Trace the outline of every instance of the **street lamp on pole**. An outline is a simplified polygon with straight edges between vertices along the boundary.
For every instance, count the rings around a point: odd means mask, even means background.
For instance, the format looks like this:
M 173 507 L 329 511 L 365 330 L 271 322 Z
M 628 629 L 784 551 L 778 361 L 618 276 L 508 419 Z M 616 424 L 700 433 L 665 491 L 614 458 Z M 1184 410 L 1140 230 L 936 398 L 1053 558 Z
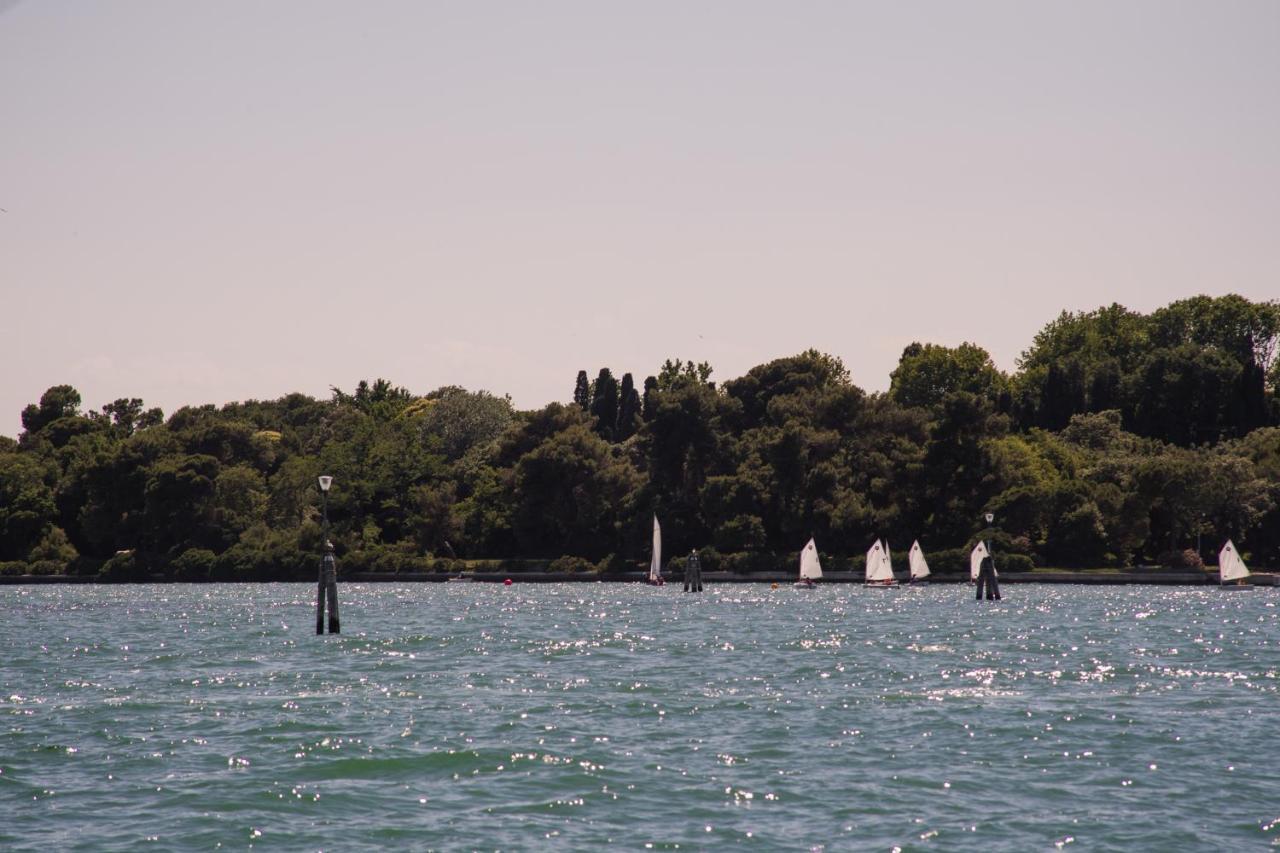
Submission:
M 333 476 L 322 475 L 318 477 L 318 482 L 322 495 L 324 534 L 326 546 L 328 542 L 329 524 L 327 514 L 327 495 L 332 484 Z
M 325 600 L 327 596 L 329 613 L 328 626 L 330 633 L 340 633 L 337 598 L 336 577 L 336 563 L 333 546 L 329 539 L 329 523 L 327 515 L 327 495 L 333 481 L 333 476 L 323 475 L 318 477 L 318 482 L 322 495 L 324 534 L 323 555 L 320 568 L 317 600 L 316 623 L 316 634 L 322 634 L 324 629 Z

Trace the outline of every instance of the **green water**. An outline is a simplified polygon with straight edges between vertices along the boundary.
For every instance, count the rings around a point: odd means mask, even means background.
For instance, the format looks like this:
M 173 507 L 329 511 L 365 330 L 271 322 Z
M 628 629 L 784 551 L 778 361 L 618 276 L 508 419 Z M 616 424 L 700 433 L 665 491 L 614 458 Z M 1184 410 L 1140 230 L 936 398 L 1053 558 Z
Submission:
M 426 584 L 342 586 L 343 635 L 316 638 L 310 585 L 0 587 L 0 849 L 482 849 L 705 848 L 923 850 L 1257 850 L 1280 843 L 1280 799 L 1276 793 L 1280 592 L 1264 589 L 1232 594 L 1206 588 L 1012 586 L 1002 604 L 976 604 L 964 586 L 879 591 L 841 585 L 809 591 L 753 585 L 710 587 L 701 597 L 639 585 L 536 585 Z

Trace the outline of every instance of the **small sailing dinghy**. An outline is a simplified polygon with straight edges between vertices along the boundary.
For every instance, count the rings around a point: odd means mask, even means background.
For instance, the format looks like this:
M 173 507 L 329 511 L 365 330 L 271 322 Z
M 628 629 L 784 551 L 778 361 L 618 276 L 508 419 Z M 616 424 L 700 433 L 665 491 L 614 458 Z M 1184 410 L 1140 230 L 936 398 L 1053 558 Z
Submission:
M 918 540 L 913 542 L 909 555 L 910 584 L 928 583 L 927 578 L 931 573 Z
M 874 588 L 884 589 L 897 587 L 898 583 L 893 573 L 887 545 L 878 540 L 867 553 L 864 586 Z
M 816 580 L 822 578 L 822 570 L 819 557 L 814 539 L 812 537 L 800 553 L 799 580 L 794 586 L 801 588 L 814 588 Z
M 1219 567 L 1220 583 L 1223 589 L 1233 590 L 1252 589 L 1252 587 L 1244 580 L 1251 574 L 1231 540 L 1228 540 L 1219 553 Z
M 661 586 L 666 583 L 662 575 L 661 552 L 661 531 L 659 522 L 655 513 L 653 520 L 652 554 L 648 580 L 649 585 Z
M 984 542 L 979 541 L 972 551 L 970 559 L 970 581 L 976 584 L 983 559 L 990 555 Z

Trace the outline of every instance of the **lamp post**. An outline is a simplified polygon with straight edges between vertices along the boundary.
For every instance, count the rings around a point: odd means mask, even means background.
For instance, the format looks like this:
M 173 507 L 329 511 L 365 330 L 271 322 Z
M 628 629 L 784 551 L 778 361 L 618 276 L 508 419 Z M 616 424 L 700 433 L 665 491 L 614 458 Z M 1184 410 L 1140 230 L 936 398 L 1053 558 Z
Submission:
M 325 602 L 327 597 L 329 614 L 328 623 L 329 632 L 333 634 L 340 633 L 340 625 L 338 611 L 336 576 L 336 563 L 333 546 L 329 538 L 329 523 L 327 515 L 327 495 L 333 480 L 333 476 L 323 475 L 318 477 L 318 482 L 322 495 L 322 507 L 324 531 L 324 553 L 320 567 L 317 598 L 316 623 L 316 635 L 323 634 L 324 626 Z
M 327 515 L 327 495 L 332 484 L 333 476 L 323 475 L 318 477 L 318 482 L 322 495 L 322 507 L 324 531 L 324 537 L 326 544 L 328 543 L 329 531 L 329 523 Z
M 993 560 L 991 544 L 991 536 L 993 533 L 992 526 L 994 519 L 994 514 L 988 511 L 985 515 L 985 520 L 988 527 L 988 538 L 987 547 L 988 555 L 991 555 Z

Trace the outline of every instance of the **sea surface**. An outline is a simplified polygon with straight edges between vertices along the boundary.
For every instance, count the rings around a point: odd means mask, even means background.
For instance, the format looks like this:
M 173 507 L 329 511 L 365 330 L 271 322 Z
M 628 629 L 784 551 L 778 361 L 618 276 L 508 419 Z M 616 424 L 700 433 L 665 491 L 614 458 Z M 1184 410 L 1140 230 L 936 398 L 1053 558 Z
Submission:
M 416 849 L 699 849 L 731 846 L 799 850 L 1241 850 L 1280 847 L 1280 589 L 1225 592 L 1213 588 L 1006 586 L 1004 602 L 975 603 L 969 586 L 950 585 L 883 591 L 836 584 L 812 590 L 719 584 L 698 595 L 635 584 L 343 584 L 341 635 L 314 635 L 314 585 L 0 586 L 0 848 L 7 850 Z

